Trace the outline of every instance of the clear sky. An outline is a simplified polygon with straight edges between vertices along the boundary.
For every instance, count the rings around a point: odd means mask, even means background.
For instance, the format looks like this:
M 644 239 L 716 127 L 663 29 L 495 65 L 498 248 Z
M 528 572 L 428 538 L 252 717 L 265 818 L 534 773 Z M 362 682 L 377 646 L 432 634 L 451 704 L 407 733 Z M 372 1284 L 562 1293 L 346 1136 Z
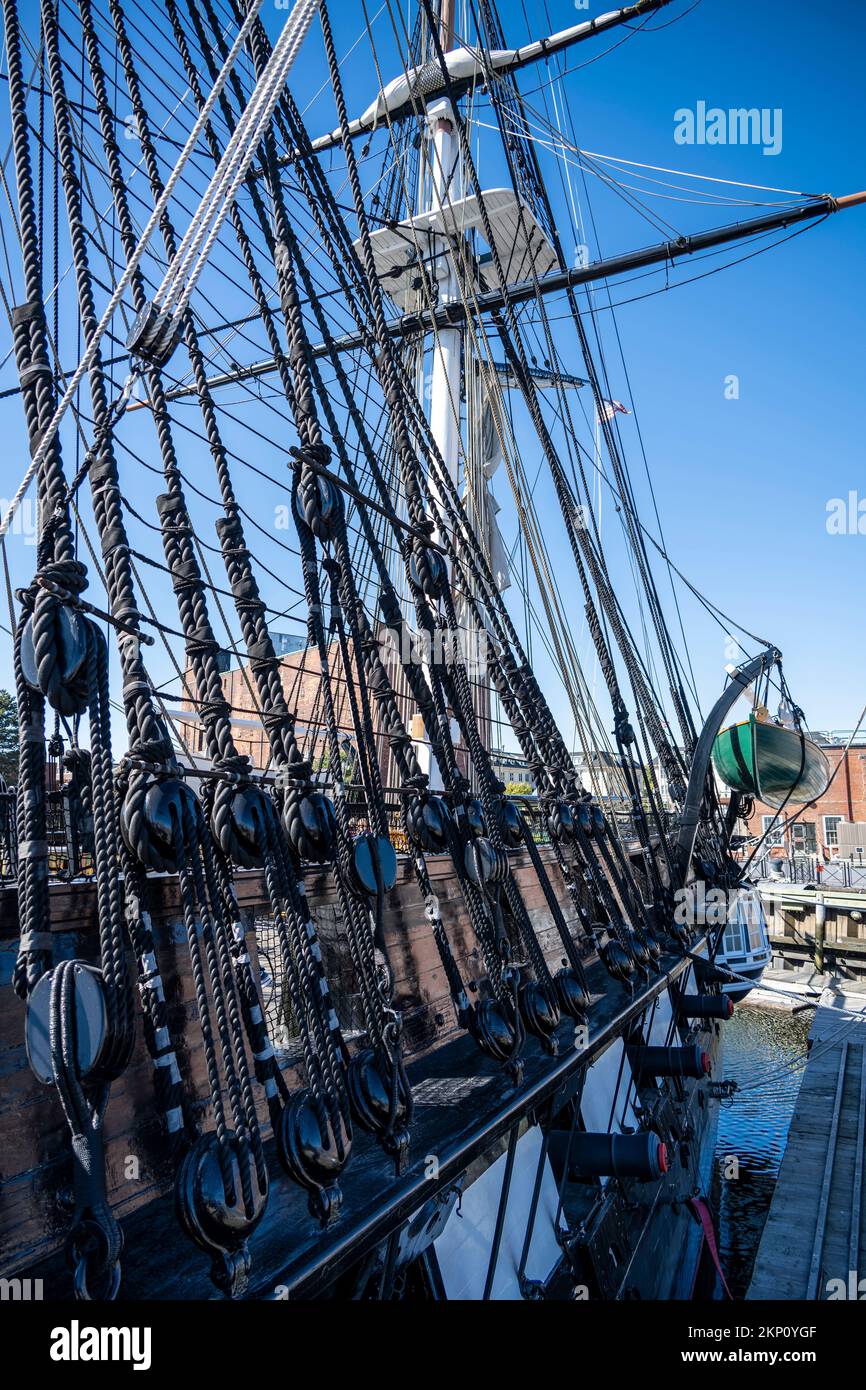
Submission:
M 863 359 L 865 207 L 841 214 L 734 268 L 617 308 L 616 319 L 629 376 L 619 362 L 610 314 L 601 314 L 612 396 L 636 406 L 637 415 L 620 418 L 641 516 L 656 530 L 635 428 L 638 420 L 671 559 L 722 609 L 784 651 L 787 677 L 813 728 L 851 728 L 866 698 L 866 651 L 862 637 L 866 535 L 827 533 L 827 503 L 852 491 L 865 500 Z M 825 5 L 737 0 L 678 0 L 640 29 L 590 41 L 572 52 L 555 98 L 566 102 L 578 145 L 588 150 L 719 178 L 806 192 L 848 193 L 866 186 L 863 146 L 866 15 L 856 0 L 832 0 Z M 723 188 L 717 207 L 646 197 L 655 225 L 572 171 L 582 218 L 595 217 L 598 235 L 587 237 L 594 258 L 758 213 L 751 201 L 773 202 L 774 193 Z M 780 151 L 768 156 L 759 145 L 685 145 L 675 142 L 676 112 L 709 108 L 768 108 Z M 578 9 L 568 0 L 500 0 L 499 13 L 509 45 L 555 31 L 610 8 L 607 4 Z M 701 702 L 710 703 L 724 680 L 725 635 L 686 597 L 683 612 Z M 329 94 L 315 95 L 324 78 L 320 37 L 313 32 L 291 80 L 314 134 L 335 124 Z M 366 107 L 375 91 L 375 70 L 368 46 L 360 44 L 344 65 L 350 115 Z M 0 423 L 8 442 L 0 494 L 11 494 L 25 463 L 16 401 L 0 402 Z M 540 146 L 543 166 L 567 253 L 571 249 L 567 194 L 554 157 Z M 364 21 L 360 6 L 335 0 L 331 7 L 341 54 L 358 39 Z M 578 614 L 577 587 L 558 525 L 551 524 L 548 539 L 569 609 Z M 396 72 L 394 39 L 386 6 L 370 1 L 384 77 Z M 520 79 L 531 106 L 543 112 L 554 69 L 540 67 Z M 121 457 L 127 496 L 140 504 L 157 486 Z M 12 543 L 9 551 L 14 583 L 25 583 L 32 571 L 34 548 Z M 610 288 L 615 302 L 664 288 L 664 274 Z M 284 477 L 286 441 L 275 438 L 255 460 Z M 277 496 L 253 476 L 244 497 L 265 517 Z M 677 282 L 743 254 L 735 247 L 723 257 L 675 272 Z M 0 686 L 12 685 L 9 640 L 0 632 Z M 264 21 L 275 36 L 286 13 L 266 0 Z M 144 421 L 138 416 L 123 426 L 134 444 L 144 446 Z M 605 535 L 624 564 L 608 498 Z M 152 657 L 155 676 L 170 680 L 171 668 L 157 649 Z M 131 522 L 139 546 L 158 547 L 157 537 Z M 267 577 L 262 586 L 272 606 L 287 600 Z M 281 574 L 279 554 L 257 537 L 268 564 Z M 166 585 L 154 576 L 157 603 L 172 601 Z M 726 379 L 738 377 L 739 399 L 726 399 Z M 574 339 L 560 326 L 556 340 L 565 353 Z M 513 515 L 503 497 L 506 538 L 511 539 Z M 0 128 L 5 155 L 9 120 L 3 109 Z M 519 436 L 529 454 L 538 449 L 526 430 Z M 496 183 L 495 161 L 484 166 L 485 179 Z M 15 382 L 7 362 L 0 386 Z M 538 503 L 554 505 L 542 486 Z M 653 192 L 682 196 L 661 184 Z
M 724 273 L 617 310 L 617 319 L 669 550 L 676 563 L 725 611 L 781 648 L 791 686 L 814 728 L 851 727 L 866 699 L 866 644 L 862 639 L 866 575 L 866 535 L 828 535 L 826 503 L 853 490 L 866 499 L 864 369 L 866 211 L 865 207 L 837 215 L 785 245 Z M 686 7 L 676 3 L 646 25 L 661 32 L 636 34 L 601 60 L 574 72 L 564 83 L 580 146 L 592 150 L 702 174 L 809 192 L 846 193 L 866 187 L 863 138 L 866 8 L 852 0 L 825 4 L 704 0 L 678 23 L 667 22 Z M 755 146 L 676 145 L 674 112 L 701 102 L 719 108 L 760 107 L 781 110 L 782 149 L 772 156 Z M 708 699 L 720 679 L 725 638 L 686 603 L 690 641 L 701 696 Z M 609 198 L 598 213 L 603 249 L 608 254 L 661 239 L 630 216 L 618 223 Z M 687 231 L 737 219 L 751 211 L 650 201 L 655 211 Z M 531 7 L 531 29 L 538 34 L 545 8 L 553 31 L 583 16 L 566 2 Z M 511 41 L 527 32 L 523 3 L 505 0 L 499 9 Z M 568 64 L 575 67 L 612 43 L 601 38 L 574 51 Z M 627 400 L 623 376 L 611 365 L 611 393 Z M 725 399 L 725 378 L 739 377 L 739 400 Z M 631 449 L 632 469 L 640 497 L 639 454 Z M 634 446 L 633 421 L 624 421 L 623 440 Z M 521 83 L 528 93 L 534 84 L 525 73 Z

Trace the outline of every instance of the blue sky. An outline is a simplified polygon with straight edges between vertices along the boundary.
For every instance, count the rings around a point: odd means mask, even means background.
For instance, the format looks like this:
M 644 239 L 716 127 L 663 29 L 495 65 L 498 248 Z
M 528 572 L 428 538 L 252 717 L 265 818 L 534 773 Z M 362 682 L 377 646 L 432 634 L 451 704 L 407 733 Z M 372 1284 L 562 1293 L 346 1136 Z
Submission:
M 717 275 L 618 308 L 616 319 L 670 557 L 719 607 L 782 649 L 791 687 L 814 728 L 852 727 L 866 696 L 866 657 L 861 636 L 866 536 L 827 534 L 827 503 L 853 489 L 865 498 L 863 369 L 865 206 L 834 217 L 774 250 Z M 676 23 L 687 2 L 678 0 L 639 32 L 592 40 L 574 51 L 557 92 L 568 107 L 581 148 L 719 178 L 808 192 L 847 193 L 866 186 L 862 139 L 866 18 L 855 0 L 839 0 L 820 11 L 802 1 L 757 5 L 740 0 L 705 0 Z M 675 112 L 701 101 L 713 108 L 765 107 L 782 112 L 782 152 L 768 157 L 756 146 L 682 146 L 674 142 Z M 589 196 L 599 232 L 592 256 L 656 242 L 665 235 L 589 180 Z M 682 610 L 701 702 L 711 703 L 724 677 L 725 634 L 686 596 Z M 539 6 L 500 0 L 500 17 L 512 45 L 608 9 L 606 3 L 579 10 L 562 0 Z M 314 134 L 335 124 L 331 98 L 315 95 L 323 76 L 320 38 L 314 32 L 291 81 Z M 687 233 L 761 210 L 648 200 L 654 214 Z M 368 47 L 360 45 L 344 64 L 350 114 L 361 112 L 374 93 L 375 71 Z M 15 402 L 2 401 L 0 418 L 9 449 L 0 493 L 11 493 L 25 460 Z M 656 529 L 632 415 L 621 424 L 642 518 Z M 573 572 L 559 527 L 552 519 L 547 538 L 569 611 L 579 611 Z M 362 13 L 353 3 L 331 5 L 339 50 L 345 52 L 361 32 Z M 377 45 L 386 78 L 397 69 L 388 11 L 371 1 Z M 553 156 L 542 150 L 542 163 L 567 251 L 570 234 L 566 204 Z M 630 399 L 607 313 L 603 333 L 613 397 Z M 122 460 L 127 494 L 136 503 L 152 497 L 157 485 Z M 607 498 L 605 532 L 626 590 L 629 572 Z M 9 546 L 14 583 L 25 583 L 33 566 L 33 547 Z M 251 476 L 246 497 L 266 517 L 279 495 Z M 541 107 L 545 93 L 533 90 L 554 74 L 540 67 L 520 79 L 532 105 Z M 284 468 L 285 441 L 277 439 L 255 458 L 274 473 Z M 615 300 L 662 287 L 663 276 L 611 291 Z M 0 686 L 12 683 L 8 639 L 0 633 Z M 263 580 L 263 591 L 274 607 L 287 602 L 276 581 Z M 557 326 L 557 343 L 565 359 L 575 350 L 566 325 Z M 275 35 L 286 11 L 265 4 L 265 22 Z M 146 448 L 144 424 L 135 417 L 127 426 L 133 443 Z M 153 653 L 154 675 L 163 680 L 172 675 L 166 657 Z M 261 540 L 265 562 L 281 575 L 279 553 Z M 538 447 L 525 427 L 519 437 L 531 463 Z M 155 536 L 139 527 L 134 538 L 141 547 L 159 546 Z M 725 378 L 739 378 L 739 400 L 725 399 Z M 510 540 L 514 513 L 502 496 L 505 535 Z M 154 577 L 156 603 L 171 602 L 170 591 Z M 497 182 L 495 153 L 482 168 L 486 181 Z M 537 500 L 542 511 L 554 505 L 542 482 Z M 591 211 L 580 182 L 574 184 L 584 217 Z M 677 280 L 719 263 L 680 269 Z M 3 110 L 0 127 L 4 153 L 9 126 Z M 772 202 L 772 192 L 736 195 Z

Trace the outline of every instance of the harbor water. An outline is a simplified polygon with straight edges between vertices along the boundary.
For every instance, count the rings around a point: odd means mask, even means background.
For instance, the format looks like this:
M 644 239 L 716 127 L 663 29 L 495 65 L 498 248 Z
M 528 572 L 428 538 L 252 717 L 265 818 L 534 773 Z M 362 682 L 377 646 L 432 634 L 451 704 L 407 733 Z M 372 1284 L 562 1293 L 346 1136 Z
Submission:
M 738 1088 L 732 1100 L 722 1104 L 717 1140 L 714 1191 L 718 1223 L 720 1257 L 731 1294 L 736 1299 L 745 1297 L 786 1144 L 788 1132 L 801 1081 L 803 1056 L 813 1015 L 812 1009 L 797 1012 L 754 1006 L 746 1002 L 737 1006 L 733 1019 L 726 1025 L 719 1076 L 736 1081 Z

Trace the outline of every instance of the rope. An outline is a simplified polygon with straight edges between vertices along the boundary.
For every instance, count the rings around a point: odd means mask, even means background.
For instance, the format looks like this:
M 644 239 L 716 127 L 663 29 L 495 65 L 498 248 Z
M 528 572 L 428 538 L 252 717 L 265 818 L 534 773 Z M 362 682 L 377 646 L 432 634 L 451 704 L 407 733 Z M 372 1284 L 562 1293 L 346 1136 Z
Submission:
M 218 80 L 209 96 L 205 111 L 199 116 L 166 184 L 162 198 L 156 204 L 132 256 L 128 258 L 125 270 L 117 284 L 102 317 L 90 334 L 85 352 L 70 379 L 65 392 L 51 418 L 41 434 L 38 446 L 0 524 L 0 540 L 4 537 L 33 478 L 42 466 L 68 408 L 76 397 L 81 382 L 96 361 L 100 343 L 146 250 L 150 240 L 190 157 L 209 114 L 245 41 L 263 0 L 253 0 L 252 7 L 238 35 Z

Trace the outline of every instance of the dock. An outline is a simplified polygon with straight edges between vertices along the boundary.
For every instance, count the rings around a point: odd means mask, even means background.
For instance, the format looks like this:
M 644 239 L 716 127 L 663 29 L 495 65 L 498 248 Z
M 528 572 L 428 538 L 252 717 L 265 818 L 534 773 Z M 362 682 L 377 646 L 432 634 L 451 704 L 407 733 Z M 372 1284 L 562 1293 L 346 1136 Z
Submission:
M 751 1300 L 817 1300 L 866 1297 L 866 1277 L 860 1283 L 859 1266 L 866 1276 L 866 1202 L 864 1198 L 864 1153 L 866 1149 L 866 988 L 856 983 L 834 981 L 823 990 L 809 1037 L 810 1050 L 789 1131 L 788 1142 L 756 1258 L 747 1298 Z

